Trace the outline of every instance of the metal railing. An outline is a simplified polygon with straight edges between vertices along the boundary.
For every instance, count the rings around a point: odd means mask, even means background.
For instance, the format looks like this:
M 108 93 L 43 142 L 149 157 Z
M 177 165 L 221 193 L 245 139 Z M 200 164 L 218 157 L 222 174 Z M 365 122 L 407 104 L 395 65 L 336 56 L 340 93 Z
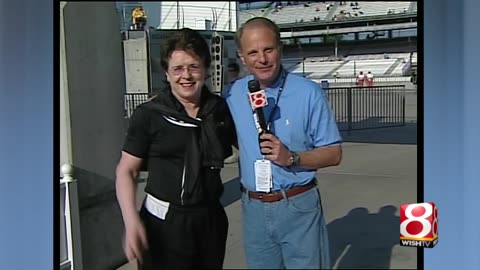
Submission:
M 335 115 L 337 124 L 341 131 L 348 131 L 366 129 L 401 126 L 405 125 L 405 85 L 392 85 L 390 86 L 356 87 L 337 87 L 324 89 L 327 95 L 332 109 Z
M 328 81 L 330 85 L 348 86 L 352 86 L 356 85 L 357 81 L 357 78 L 353 76 L 348 77 L 336 78 L 323 78 L 311 76 L 308 78 L 318 83 L 322 81 Z M 382 85 L 394 85 L 407 83 L 411 81 L 411 77 L 409 76 L 376 76 L 374 79 L 375 84 L 379 86 Z
M 149 100 L 148 99 L 152 97 L 152 94 L 146 93 L 128 93 L 124 95 L 125 100 L 124 101 L 125 109 L 125 113 L 127 118 L 130 118 L 134 111 L 136 107 L 145 102 Z

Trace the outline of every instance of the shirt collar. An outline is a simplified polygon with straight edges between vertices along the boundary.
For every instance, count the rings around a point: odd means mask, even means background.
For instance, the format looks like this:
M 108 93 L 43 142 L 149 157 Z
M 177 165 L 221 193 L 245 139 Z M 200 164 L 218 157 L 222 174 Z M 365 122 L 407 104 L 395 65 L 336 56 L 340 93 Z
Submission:
M 274 81 L 268 88 L 271 89 L 279 88 L 282 82 L 284 76 L 287 71 L 282 67 L 284 66 L 280 66 L 280 70 L 278 75 L 277 77 Z

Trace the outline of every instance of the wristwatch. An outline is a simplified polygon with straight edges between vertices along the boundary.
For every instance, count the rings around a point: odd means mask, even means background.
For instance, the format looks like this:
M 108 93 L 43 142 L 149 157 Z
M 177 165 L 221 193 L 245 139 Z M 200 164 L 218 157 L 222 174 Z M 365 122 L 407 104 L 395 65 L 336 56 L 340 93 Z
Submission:
M 296 152 L 292 151 L 290 151 L 291 157 L 290 155 L 290 159 L 289 161 L 290 163 L 289 167 L 295 167 L 299 165 L 300 163 L 300 157 Z

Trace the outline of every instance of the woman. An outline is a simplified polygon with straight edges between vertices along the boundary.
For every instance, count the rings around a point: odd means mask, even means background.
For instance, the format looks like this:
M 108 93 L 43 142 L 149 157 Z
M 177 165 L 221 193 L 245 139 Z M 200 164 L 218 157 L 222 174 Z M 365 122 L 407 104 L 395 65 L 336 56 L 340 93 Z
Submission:
M 137 107 L 131 118 L 120 161 L 117 166 L 116 190 L 125 226 L 124 250 L 128 260 L 137 259 L 140 269 L 169 269 L 222 268 L 224 258 L 228 224 L 225 212 L 219 201 L 223 189 L 220 174 L 224 158 L 231 155 L 231 146 L 235 139 L 235 130 L 227 105 L 222 98 L 211 93 L 204 84 L 211 58 L 209 48 L 202 36 L 193 30 L 185 28 L 170 36 L 162 46 L 161 64 L 166 73 L 169 86 L 151 100 Z M 135 207 L 136 178 L 143 162 L 147 162 L 149 176 L 145 190 L 147 194 L 139 215 Z

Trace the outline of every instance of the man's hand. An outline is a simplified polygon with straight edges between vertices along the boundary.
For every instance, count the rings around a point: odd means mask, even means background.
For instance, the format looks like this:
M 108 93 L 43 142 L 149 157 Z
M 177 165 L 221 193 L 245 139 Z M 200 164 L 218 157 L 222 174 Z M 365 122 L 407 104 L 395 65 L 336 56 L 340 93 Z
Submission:
M 342 157 L 342 148 L 340 144 L 317 147 L 307 151 L 297 152 L 300 157 L 300 162 L 297 166 L 302 168 L 315 170 L 321 168 L 340 165 Z M 282 143 L 278 138 L 271 134 L 262 134 L 259 139 L 266 140 L 260 143 L 260 150 L 267 160 L 269 160 L 280 166 L 291 166 L 291 153 Z
M 265 159 L 269 160 L 281 166 L 287 166 L 291 165 L 290 162 L 290 156 L 291 156 L 290 152 L 277 137 L 272 134 L 265 133 L 260 136 L 260 140 L 266 140 L 260 143 L 261 150 L 260 148 L 261 153 L 265 156 Z

